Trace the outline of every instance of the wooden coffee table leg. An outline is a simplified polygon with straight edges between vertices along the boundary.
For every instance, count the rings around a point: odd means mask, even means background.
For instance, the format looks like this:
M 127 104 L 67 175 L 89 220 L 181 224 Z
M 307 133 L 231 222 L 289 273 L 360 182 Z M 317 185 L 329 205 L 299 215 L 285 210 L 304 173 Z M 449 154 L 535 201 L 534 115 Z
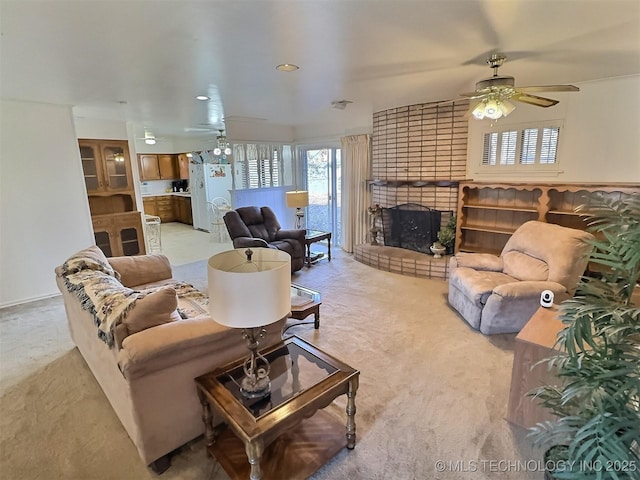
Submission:
M 250 476 L 250 480 L 260 480 L 263 478 L 263 474 L 261 470 L 260 463 L 263 451 L 263 444 L 261 440 L 257 440 L 253 442 L 249 442 L 245 444 L 245 449 L 249 462 L 251 466 Z
M 205 429 L 205 436 L 208 447 L 213 445 L 215 441 L 215 431 L 213 427 L 213 418 L 210 405 L 205 395 L 198 389 L 198 396 L 203 409 L 202 418 L 204 423 Z
M 356 394 L 359 384 L 358 376 L 356 376 L 351 380 L 350 380 L 347 394 L 348 398 L 346 407 L 347 419 L 346 429 L 347 449 L 354 449 L 356 442 L 356 431 L 355 416 L 356 412 L 355 399 Z

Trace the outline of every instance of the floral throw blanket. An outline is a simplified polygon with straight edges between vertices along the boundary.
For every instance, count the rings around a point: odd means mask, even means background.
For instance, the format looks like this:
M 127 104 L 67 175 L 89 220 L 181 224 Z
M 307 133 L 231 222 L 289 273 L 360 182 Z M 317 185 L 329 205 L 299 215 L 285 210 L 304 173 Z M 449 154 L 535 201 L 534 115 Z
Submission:
M 118 273 L 105 261 L 98 255 L 93 256 L 85 251 L 82 256 L 70 258 L 62 267 L 62 274 L 67 290 L 77 296 L 80 301 L 82 308 L 91 314 L 98 329 L 98 337 L 111 347 L 114 343 L 114 337 L 113 333 L 115 326 L 121 322 L 135 305 L 136 301 L 166 286 L 162 285 L 142 290 L 134 290 L 124 286 L 120 283 Z M 177 291 L 179 306 L 178 311 L 183 319 L 207 312 L 208 297 L 191 285 L 183 282 L 177 282 L 170 285 Z
M 66 276 L 65 281 L 68 291 L 76 294 L 80 301 L 83 309 L 91 314 L 98 329 L 98 337 L 111 347 L 114 343 L 113 330 L 133 307 L 138 299 L 142 298 L 152 291 L 144 293 L 124 287 L 117 278 L 102 271 L 87 269 Z

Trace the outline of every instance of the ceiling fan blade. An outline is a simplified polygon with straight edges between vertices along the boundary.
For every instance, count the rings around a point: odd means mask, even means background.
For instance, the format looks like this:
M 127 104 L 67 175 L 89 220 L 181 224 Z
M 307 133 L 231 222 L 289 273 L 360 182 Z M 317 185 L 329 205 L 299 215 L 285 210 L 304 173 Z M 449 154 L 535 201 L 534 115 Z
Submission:
M 518 93 L 510 99 L 537 106 L 544 107 L 550 107 L 555 105 L 560 102 L 557 100 L 537 96 L 524 93 Z
M 485 93 L 476 91 L 475 92 L 471 92 L 461 93 L 460 96 L 473 99 L 474 98 L 480 98 L 485 96 L 487 95 L 486 91 Z
M 531 86 L 517 87 L 517 90 L 524 92 L 575 92 L 579 91 L 579 88 L 573 85 L 547 85 L 545 86 Z

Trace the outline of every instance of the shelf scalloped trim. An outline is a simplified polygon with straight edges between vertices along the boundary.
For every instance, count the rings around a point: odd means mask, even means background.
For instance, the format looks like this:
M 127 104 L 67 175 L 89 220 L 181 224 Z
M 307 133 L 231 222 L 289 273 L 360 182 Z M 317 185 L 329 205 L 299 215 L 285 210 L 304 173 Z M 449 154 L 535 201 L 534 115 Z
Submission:
M 395 179 L 373 179 L 368 181 L 369 185 L 393 187 L 407 186 L 414 187 L 425 187 L 429 186 L 444 187 L 450 187 L 454 188 L 458 186 L 460 182 L 455 180 L 418 179 L 397 180 Z

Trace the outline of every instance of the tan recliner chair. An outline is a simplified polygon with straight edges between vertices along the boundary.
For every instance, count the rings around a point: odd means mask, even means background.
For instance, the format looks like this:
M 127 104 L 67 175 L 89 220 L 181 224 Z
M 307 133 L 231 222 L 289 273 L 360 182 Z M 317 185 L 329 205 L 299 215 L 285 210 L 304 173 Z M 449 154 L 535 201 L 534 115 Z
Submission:
M 543 290 L 552 290 L 556 304 L 571 297 L 586 267 L 591 247 L 589 241 L 594 236 L 584 231 L 536 221 L 529 221 L 520 226 L 512 235 L 499 256 L 479 253 L 459 253 L 450 259 L 450 268 L 448 301 L 472 327 L 486 334 L 511 333 L 520 331 L 540 305 L 540 297 Z

